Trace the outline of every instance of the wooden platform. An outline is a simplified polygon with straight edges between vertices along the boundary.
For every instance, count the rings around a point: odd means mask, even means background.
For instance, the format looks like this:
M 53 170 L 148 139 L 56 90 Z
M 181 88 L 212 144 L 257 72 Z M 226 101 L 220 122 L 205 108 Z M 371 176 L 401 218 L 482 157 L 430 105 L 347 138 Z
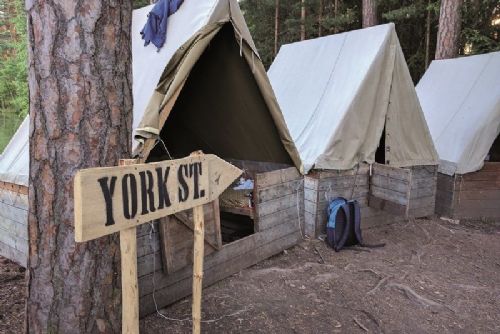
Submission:
M 270 166 L 254 171 L 254 233 L 236 241 L 219 246 L 217 231 L 207 226 L 208 239 L 205 243 L 207 252 L 205 258 L 203 282 L 205 286 L 212 284 L 249 266 L 253 265 L 294 245 L 301 239 L 300 227 L 304 222 L 303 203 L 304 189 L 303 178 L 295 168 L 280 169 L 262 172 Z M 156 221 L 154 232 L 148 224 L 138 228 L 138 259 L 140 310 L 141 315 L 146 315 L 155 311 L 154 295 L 158 307 L 163 307 L 191 294 L 192 274 L 191 258 L 192 235 L 182 222 L 169 227 L 175 230 L 166 241 L 174 251 L 174 257 L 167 260 L 161 251 L 165 246 L 159 232 L 159 225 Z M 211 209 L 206 207 L 205 212 L 207 219 Z M 251 164 L 247 162 L 245 169 Z M 243 168 L 241 162 L 239 167 Z
M 436 213 L 440 215 L 456 219 L 465 218 L 471 218 L 475 219 L 486 218 L 500 218 L 500 162 L 485 162 L 484 167 L 479 171 L 466 174 L 456 174 L 453 176 L 438 173 L 437 185 Z

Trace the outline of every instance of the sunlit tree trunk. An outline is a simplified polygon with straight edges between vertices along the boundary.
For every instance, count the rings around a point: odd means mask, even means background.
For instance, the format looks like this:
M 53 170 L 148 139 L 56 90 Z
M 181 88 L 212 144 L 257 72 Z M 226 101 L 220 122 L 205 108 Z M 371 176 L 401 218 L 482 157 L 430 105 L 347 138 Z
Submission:
M 274 56 L 276 56 L 278 51 L 279 37 L 279 0 L 275 0 L 275 20 L 274 39 Z
M 377 15 L 377 8 L 376 1 L 378 0 L 362 0 L 362 27 L 364 28 L 373 26 L 378 24 Z
M 305 40 L 305 34 L 306 36 L 305 28 L 306 10 L 305 4 L 305 0 L 301 0 L 301 10 L 300 31 L 300 40 Z
M 461 7 L 464 0 L 442 0 L 440 10 L 439 25 L 435 58 L 438 59 L 443 59 L 458 57 L 459 47 L 459 41 L 461 26 Z
M 74 244 L 73 177 L 79 169 L 97 166 L 116 166 L 119 159 L 130 157 L 132 113 L 131 49 L 130 36 L 132 9 L 132 1 L 92 0 L 33 0 L 27 2 L 29 42 L 30 138 L 28 298 L 26 309 L 26 331 L 30 333 L 120 333 L 121 296 L 119 282 L 119 246 L 117 236 L 101 238 L 92 242 Z

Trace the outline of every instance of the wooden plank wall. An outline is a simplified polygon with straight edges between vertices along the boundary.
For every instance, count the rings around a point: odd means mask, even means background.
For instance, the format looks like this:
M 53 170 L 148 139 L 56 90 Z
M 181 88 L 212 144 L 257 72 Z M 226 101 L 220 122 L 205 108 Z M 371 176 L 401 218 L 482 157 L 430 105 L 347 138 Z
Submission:
M 294 167 L 256 174 L 256 233 L 223 246 L 221 250 L 212 252 L 205 257 L 203 285 L 208 286 L 249 266 L 253 265 L 294 245 L 301 239 L 298 217 L 303 221 L 303 185 L 302 177 Z M 163 307 L 191 294 L 192 278 L 192 268 L 187 266 L 171 274 L 166 275 L 162 268 L 159 236 L 157 232 L 151 233 L 150 227 L 146 224 L 138 228 L 138 238 L 140 314 L 144 316 L 155 311 L 155 305 L 153 299 L 153 291 L 158 307 Z M 296 209 L 299 202 L 299 210 Z
M 450 176 L 439 173 L 438 177 L 438 186 L 436 211 L 439 215 L 454 218 L 500 218 L 500 162 L 485 162 L 484 167 L 479 171 L 462 175 L 458 174 Z
M 370 207 L 389 212 L 394 215 L 402 216 L 406 218 L 411 217 L 418 218 L 433 215 L 435 210 L 435 204 L 437 177 L 437 166 L 415 166 L 407 168 L 397 168 L 379 164 L 374 164 L 370 181 Z
M 27 263 L 28 251 L 28 229 L 27 225 L 28 215 L 28 196 L 26 193 L 14 192 L 4 188 L 0 188 L 0 255 L 5 257 L 25 267 Z
M 339 170 L 328 171 L 324 170 L 316 170 L 312 172 L 304 177 L 304 204 L 305 226 L 304 230 L 305 234 L 312 237 L 316 237 L 321 234 L 326 233 L 327 207 L 330 200 L 336 197 L 343 197 L 347 199 L 357 199 L 362 210 L 362 216 L 367 213 L 369 185 L 369 165 L 363 164 L 358 167 L 348 170 L 341 171 Z

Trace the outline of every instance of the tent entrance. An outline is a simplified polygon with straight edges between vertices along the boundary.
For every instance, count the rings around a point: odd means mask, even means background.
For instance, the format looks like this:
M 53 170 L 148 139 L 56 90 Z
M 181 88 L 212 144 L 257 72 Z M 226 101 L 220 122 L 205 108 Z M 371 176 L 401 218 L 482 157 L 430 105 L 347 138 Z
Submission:
M 381 164 L 386 164 L 385 151 L 386 153 L 385 138 L 386 134 L 385 133 L 385 125 L 382 133 L 378 147 L 375 154 L 375 162 Z
M 487 161 L 494 162 L 500 162 L 500 135 L 498 135 L 491 147 L 488 155 L 486 159 Z
M 233 26 L 229 23 L 222 27 L 193 67 L 160 133 L 163 142 L 155 146 L 151 151 L 148 161 L 157 161 L 171 158 L 175 159 L 187 156 L 194 151 L 201 150 L 206 154 L 214 154 L 226 160 L 239 160 L 258 166 L 268 164 L 292 167 L 292 161 L 282 142 L 277 128 L 254 76 L 252 67 L 240 53 L 240 47 L 235 37 Z M 229 243 L 248 236 L 258 231 L 255 221 L 255 209 L 248 197 L 239 198 L 234 206 L 228 206 L 223 194 L 220 199 L 220 231 L 223 243 Z M 253 194 L 254 189 L 248 191 Z

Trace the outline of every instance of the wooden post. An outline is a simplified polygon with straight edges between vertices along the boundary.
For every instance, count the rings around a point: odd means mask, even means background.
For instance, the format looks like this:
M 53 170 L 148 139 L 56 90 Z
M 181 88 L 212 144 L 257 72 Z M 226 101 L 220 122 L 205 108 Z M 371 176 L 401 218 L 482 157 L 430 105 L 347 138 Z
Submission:
M 122 292 L 122 334 L 139 334 L 139 302 L 138 285 L 137 262 L 137 246 L 136 227 L 134 227 L 120 231 L 121 272 Z M 131 165 L 136 163 L 136 159 L 120 159 L 120 165 Z
M 204 249 L 204 215 L 203 206 L 198 206 L 193 208 L 194 230 L 193 268 L 193 296 L 192 309 L 193 331 L 194 334 L 199 334 L 201 330 L 201 303 L 202 287 L 203 271 Z

